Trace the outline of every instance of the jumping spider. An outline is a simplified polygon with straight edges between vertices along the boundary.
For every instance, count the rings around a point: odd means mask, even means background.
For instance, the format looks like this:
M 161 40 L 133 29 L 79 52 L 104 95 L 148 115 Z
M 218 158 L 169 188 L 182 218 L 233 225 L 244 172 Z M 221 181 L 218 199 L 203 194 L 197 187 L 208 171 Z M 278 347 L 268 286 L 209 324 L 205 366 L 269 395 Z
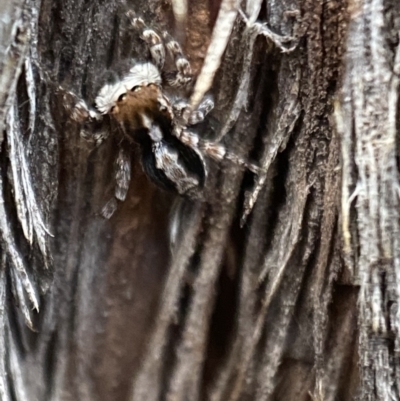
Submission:
M 188 92 L 192 84 L 193 78 L 190 63 L 184 55 L 180 45 L 166 33 L 160 35 L 148 26 L 131 11 L 127 15 L 133 27 L 140 31 L 140 36 L 148 47 L 151 61 L 143 62 L 132 61 L 127 70 L 116 79 L 104 85 L 98 93 L 94 103 L 94 108 L 89 108 L 84 100 L 77 101 L 72 115 L 73 119 L 81 123 L 101 123 L 105 116 L 109 116 L 126 139 L 137 142 L 141 149 L 143 169 L 153 182 L 164 189 L 177 191 L 180 195 L 195 197 L 201 194 L 207 175 L 207 168 L 203 156 L 209 156 L 216 160 L 228 159 L 257 173 L 257 167 L 247 163 L 239 157 L 227 152 L 223 146 L 203 139 L 187 129 L 203 121 L 214 105 L 213 100 L 209 97 L 204 98 L 198 108 L 187 119 L 184 112 L 188 105 Z M 130 155 L 121 146 L 117 158 L 116 181 L 114 198 L 106 204 L 102 211 L 104 217 L 109 218 L 114 212 L 117 206 L 117 200 L 124 201 L 128 191 L 131 174 Z M 175 65 L 176 71 L 163 71 L 166 63 L 166 56 Z M 94 137 L 99 141 L 105 138 L 102 133 Z

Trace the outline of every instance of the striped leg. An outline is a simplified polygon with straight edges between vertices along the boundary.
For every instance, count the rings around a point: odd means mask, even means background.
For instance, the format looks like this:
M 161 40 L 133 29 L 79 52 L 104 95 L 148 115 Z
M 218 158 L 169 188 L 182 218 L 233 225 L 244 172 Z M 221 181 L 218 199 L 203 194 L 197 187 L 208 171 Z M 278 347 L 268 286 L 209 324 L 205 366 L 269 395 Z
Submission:
M 188 85 L 192 80 L 192 71 L 190 63 L 183 53 L 182 49 L 178 42 L 172 38 L 169 34 L 165 32 L 163 36 L 166 43 L 166 47 L 174 61 L 177 69 L 177 72 L 170 76 L 167 80 L 169 85 L 173 87 L 182 87 Z
M 109 219 L 117 209 L 118 203 L 117 201 L 124 201 L 126 198 L 131 178 L 131 162 L 130 157 L 121 147 L 119 151 L 118 156 L 116 160 L 116 164 L 115 177 L 116 181 L 114 197 L 108 201 L 101 211 L 101 215 L 107 219 Z
M 162 69 L 164 65 L 165 59 L 165 50 L 163 42 L 161 38 L 153 29 L 149 28 L 141 18 L 137 17 L 134 12 L 130 10 L 126 13 L 131 22 L 132 26 L 141 31 L 141 37 L 149 47 L 149 50 L 155 65 L 160 69 Z
M 204 154 L 208 156 L 217 161 L 228 160 L 233 163 L 239 166 L 246 168 L 255 174 L 260 174 L 260 167 L 252 163 L 251 163 L 236 155 L 227 151 L 223 145 L 202 139 L 198 136 L 182 128 L 176 128 L 174 134 L 181 142 L 194 149 L 198 149 Z

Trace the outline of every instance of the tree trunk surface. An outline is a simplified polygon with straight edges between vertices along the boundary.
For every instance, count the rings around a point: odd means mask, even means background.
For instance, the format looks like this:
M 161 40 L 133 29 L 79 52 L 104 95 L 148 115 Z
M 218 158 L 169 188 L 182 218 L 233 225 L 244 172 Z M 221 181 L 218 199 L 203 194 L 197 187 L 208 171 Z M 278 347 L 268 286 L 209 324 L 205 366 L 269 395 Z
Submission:
M 400 400 L 400 313 L 397 305 L 400 295 L 400 191 L 397 146 L 399 142 L 400 8 L 397 0 L 305 0 L 265 1 L 155 0 L 3 0 L 0 4 L 0 227 L 1 249 L 0 282 L 0 400 L 5 401 L 202 401 Z M 91 102 L 97 94 L 100 76 L 128 58 L 146 59 L 148 52 L 137 32 L 129 28 L 126 10 L 132 10 L 150 26 L 177 36 L 197 75 L 209 51 L 219 45 L 224 51 L 210 90 L 216 105 L 199 135 L 216 142 L 219 138 L 228 151 L 261 166 L 257 175 L 228 161 L 207 160 L 208 174 L 203 200 L 188 200 L 155 187 L 142 170 L 138 146 L 131 145 L 132 175 L 128 196 L 109 220 L 99 214 L 114 191 L 114 165 L 119 143 L 112 135 L 99 146 L 81 137 L 91 129 L 70 118 L 75 96 Z M 226 47 L 217 28 L 220 21 L 229 37 Z

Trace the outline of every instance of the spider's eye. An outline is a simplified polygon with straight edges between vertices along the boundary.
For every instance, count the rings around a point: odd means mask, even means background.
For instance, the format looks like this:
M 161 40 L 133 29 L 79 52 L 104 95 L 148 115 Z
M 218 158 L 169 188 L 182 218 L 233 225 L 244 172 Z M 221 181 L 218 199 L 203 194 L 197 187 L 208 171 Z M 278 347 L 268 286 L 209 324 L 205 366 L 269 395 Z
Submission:
M 122 101 L 126 98 L 126 94 L 124 93 L 125 94 L 121 94 L 118 99 L 118 102 Z
M 115 106 L 112 106 L 109 110 L 108 114 L 109 113 L 113 113 L 115 110 Z
M 133 92 L 137 92 L 141 90 L 141 86 L 135 86 L 130 90 Z

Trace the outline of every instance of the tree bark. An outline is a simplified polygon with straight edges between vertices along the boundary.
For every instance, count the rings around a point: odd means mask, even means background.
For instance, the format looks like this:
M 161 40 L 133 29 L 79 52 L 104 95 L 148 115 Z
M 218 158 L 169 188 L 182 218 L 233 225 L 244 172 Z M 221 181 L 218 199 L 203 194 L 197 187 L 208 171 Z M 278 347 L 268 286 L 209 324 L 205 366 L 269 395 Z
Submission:
M 188 2 L 187 12 L 179 10 L 186 1 L 8 0 L 0 4 L 0 122 L 1 126 L 0 201 L 1 266 L 0 287 L 0 400 L 8 401 L 126 400 L 131 401 L 354 400 L 399 400 L 399 310 L 400 279 L 398 143 L 399 134 L 400 10 L 396 0 L 255 1 L 242 2 L 243 18 L 234 0 Z M 128 196 L 108 221 L 99 214 L 112 194 L 117 140 L 112 136 L 99 146 L 81 137 L 89 128 L 78 124 L 70 117 L 75 95 L 93 101 L 103 72 L 130 57 L 145 59 L 147 50 L 137 33 L 131 31 L 125 13 L 130 8 L 149 24 L 172 33 L 180 40 L 196 74 L 200 74 L 208 50 L 219 44 L 224 52 L 210 88 L 216 105 L 199 134 L 211 140 L 219 139 L 230 152 L 261 166 L 257 176 L 224 159 L 220 164 L 207 159 L 209 172 L 203 201 L 189 201 L 155 187 L 141 169 L 138 147 L 131 145 L 133 172 Z M 231 33 L 227 15 L 235 20 Z M 225 15 L 224 30 L 216 30 Z M 221 35 L 230 34 L 224 47 Z

